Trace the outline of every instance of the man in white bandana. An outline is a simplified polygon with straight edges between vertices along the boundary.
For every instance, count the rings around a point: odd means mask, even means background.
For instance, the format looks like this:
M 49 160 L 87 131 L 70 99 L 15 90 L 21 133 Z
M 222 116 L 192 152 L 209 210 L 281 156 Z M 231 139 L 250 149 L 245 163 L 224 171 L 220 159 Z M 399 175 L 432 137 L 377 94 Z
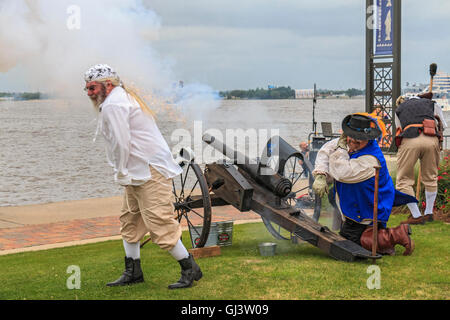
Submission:
M 120 278 L 106 285 L 111 287 L 138 283 L 144 281 L 143 273 L 140 265 L 140 240 L 149 232 L 153 242 L 171 254 L 179 263 L 181 267 L 181 279 L 176 283 L 169 285 L 169 289 L 174 289 L 190 287 L 195 280 L 200 280 L 202 273 L 199 267 L 181 242 L 181 226 L 174 216 L 172 184 L 172 179 L 182 173 L 182 170 L 174 160 L 168 146 L 156 124 L 152 112 L 138 95 L 124 86 L 116 72 L 110 67 L 106 65 L 96 65 L 88 70 L 85 75 L 86 86 L 85 90 L 99 114 L 99 128 L 106 142 L 108 161 L 114 169 L 114 177 L 116 182 L 125 187 L 125 192 L 121 218 L 121 232 L 125 253 L 125 270 Z

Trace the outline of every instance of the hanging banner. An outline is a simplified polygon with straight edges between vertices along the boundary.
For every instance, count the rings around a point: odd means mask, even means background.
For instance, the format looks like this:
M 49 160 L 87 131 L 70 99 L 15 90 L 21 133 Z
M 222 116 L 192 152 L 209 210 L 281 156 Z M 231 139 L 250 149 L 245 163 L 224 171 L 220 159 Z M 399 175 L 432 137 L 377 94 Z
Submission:
M 376 34 L 375 55 L 393 55 L 393 29 L 394 24 L 393 3 L 394 0 L 377 0 L 377 23 Z

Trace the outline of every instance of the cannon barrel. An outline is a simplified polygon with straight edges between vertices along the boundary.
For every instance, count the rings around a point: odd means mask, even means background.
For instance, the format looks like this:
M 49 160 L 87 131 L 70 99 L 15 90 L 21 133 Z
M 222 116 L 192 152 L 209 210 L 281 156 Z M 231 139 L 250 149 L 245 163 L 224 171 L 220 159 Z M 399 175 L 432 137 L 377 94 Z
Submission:
M 271 191 L 276 195 L 280 197 L 285 197 L 291 193 L 292 187 L 292 182 L 282 176 L 269 167 L 263 166 L 259 161 L 255 161 L 252 164 L 249 159 L 244 154 L 232 149 L 214 137 L 206 133 L 203 137 L 203 141 L 226 156 L 231 159 L 232 163 L 249 174 L 253 178 Z M 264 167 L 264 175 L 260 170 Z

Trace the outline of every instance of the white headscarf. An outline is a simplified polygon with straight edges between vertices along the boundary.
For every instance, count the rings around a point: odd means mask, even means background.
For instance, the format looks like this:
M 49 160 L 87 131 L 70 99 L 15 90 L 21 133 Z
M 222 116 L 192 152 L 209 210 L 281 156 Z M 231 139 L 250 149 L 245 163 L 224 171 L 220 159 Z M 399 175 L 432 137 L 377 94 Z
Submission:
M 155 113 L 150 109 L 142 98 L 133 90 L 127 86 L 124 85 L 117 73 L 113 68 L 106 64 L 97 64 L 89 69 L 85 74 L 84 78 L 86 82 L 90 82 L 94 81 L 103 82 L 109 80 L 115 85 L 122 87 L 129 95 L 135 99 L 143 111 L 155 118 Z M 101 129 L 97 128 L 97 131 Z
M 115 70 L 109 66 L 105 64 L 97 64 L 89 69 L 85 74 L 85 78 L 84 76 L 86 82 L 110 80 L 116 80 L 120 82 L 120 78 Z

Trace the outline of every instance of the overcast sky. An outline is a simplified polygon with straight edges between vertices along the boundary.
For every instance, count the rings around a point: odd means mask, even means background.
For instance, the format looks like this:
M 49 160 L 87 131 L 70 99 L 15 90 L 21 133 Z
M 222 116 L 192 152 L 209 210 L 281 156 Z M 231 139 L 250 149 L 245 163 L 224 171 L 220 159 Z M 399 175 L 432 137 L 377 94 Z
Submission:
M 295 88 L 311 88 L 315 82 L 321 89 L 365 88 L 365 0 L 217 0 L 142 0 L 146 6 L 154 11 L 161 21 L 158 36 L 152 35 L 149 40 L 151 46 L 165 59 L 172 61 L 174 72 L 182 81 L 206 84 L 217 90 L 244 89 L 265 87 L 270 84 Z M 402 85 L 408 82 L 428 82 L 428 66 L 433 62 L 437 63 L 440 71 L 450 72 L 450 0 L 403 0 Z M 20 71 L 12 70 L 0 75 L 0 90 L 27 88 L 26 82 L 17 77 Z M 133 59 L 133 52 L 129 52 L 129 59 Z
M 359 0 L 212 0 L 146 0 L 146 4 L 160 16 L 162 25 L 159 41 L 154 43 L 154 47 L 163 55 L 173 57 L 176 62 L 176 69 L 186 81 L 198 81 L 207 83 L 216 89 L 228 89 L 265 87 L 269 84 L 290 86 L 294 88 L 309 88 L 316 82 L 319 88 L 365 88 L 365 0 Z M 428 82 L 428 65 L 435 61 L 441 71 L 450 72 L 450 0 L 403 0 L 403 23 L 402 82 Z

